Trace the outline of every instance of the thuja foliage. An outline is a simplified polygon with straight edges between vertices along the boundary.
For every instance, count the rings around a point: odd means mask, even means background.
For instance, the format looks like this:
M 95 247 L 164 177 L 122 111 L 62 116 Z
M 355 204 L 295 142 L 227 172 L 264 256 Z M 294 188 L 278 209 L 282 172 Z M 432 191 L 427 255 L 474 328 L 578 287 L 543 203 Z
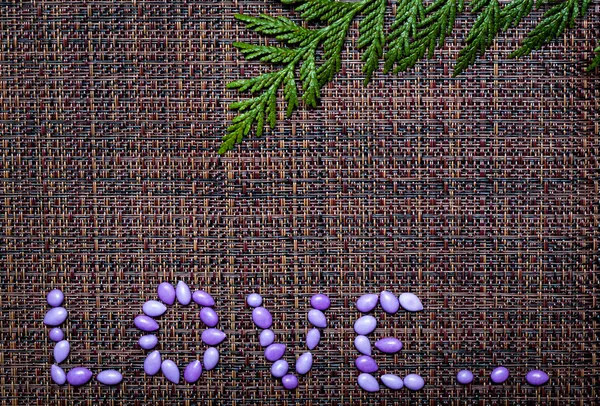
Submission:
M 237 14 L 235 17 L 256 33 L 274 38 L 277 45 L 265 45 L 237 42 L 233 44 L 248 60 L 257 60 L 273 66 L 272 70 L 257 76 L 236 80 L 228 84 L 228 88 L 248 93 L 249 97 L 231 104 L 230 108 L 238 112 L 228 127 L 218 153 L 225 153 L 254 131 L 257 137 L 262 135 L 267 125 L 271 128 L 275 127 L 278 110 L 278 97 L 283 97 L 287 118 L 303 103 L 308 107 L 317 107 L 323 87 L 332 80 L 341 67 L 341 55 L 347 35 L 353 21 L 359 19 L 359 34 L 357 45 L 362 52 L 363 70 L 366 85 L 383 60 L 383 71 L 396 73 L 408 70 L 424 58 L 432 58 L 436 49 L 443 46 L 445 39 L 453 30 L 457 14 L 468 10 L 475 18 L 454 66 L 454 76 L 461 74 L 489 49 L 498 34 L 516 26 L 536 8 L 545 10 L 542 17 L 510 57 L 522 57 L 562 35 L 567 28 L 572 28 L 578 18 L 586 14 L 590 0 L 561 0 L 557 1 L 511 0 L 502 4 L 497 0 L 473 0 L 466 7 L 463 0 L 397 0 L 394 21 L 386 32 L 384 21 L 386 13 L 391 7 L 387 0 L 336 1 L 332 0 L 280 0 L 283 4 L 293 5 L 303 24 L 282 16 Z M 600 46 L 589 67 L 593 69 L 600 65 Z

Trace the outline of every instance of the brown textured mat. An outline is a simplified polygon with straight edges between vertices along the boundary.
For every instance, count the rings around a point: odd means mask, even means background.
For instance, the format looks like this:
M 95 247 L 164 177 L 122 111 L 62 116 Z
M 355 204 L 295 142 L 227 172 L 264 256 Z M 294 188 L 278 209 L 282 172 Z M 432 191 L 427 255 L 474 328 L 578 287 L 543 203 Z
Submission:
M 393 404 L 524 404 L 597 405 L 600 383 L 599 347 L 598 266 L 600 76 L 581 73 L 598 33 L 600 2 L 593 2 L 589 16 L 564 38 L 519 61 L 506 59 L 526 28 L 501 36 L 494 49 L 463 76 L 450 80 L 452 61 L 470 22 L 464 18 L 437 58 L 396 77 L 377 74 L 367 88 L 362 87 L 360 55 L 350 47 L 343 57 L 343 70 L 323 93 L 322 107 L 312 111 L 300 110 L 261 140 L 247 140 L 241 148 L 220 159 L 215 153 L 230 114 L 225 107 L 238 96 L 224 89 L 224 83 L 254 71 L 259 65 L 242 61 L 230 44 L 253 35 L 232 20 L 234 12 L 282 11 L 275 2 L 45 1 L 5 2 L 0 6 L 0 115 L 1 270 L 0 405 L 87 404 Z M 170 385 L 161 377 L 145 377 L 133 319 L 161 280 L 181 280 L 213 292 L 227 337 L 219 368 L 204 375 L 196 385 Z M 365 394 L 356 387 L 352 324 L 357 315 L 352 305 L 358 294 L 385 289 L 416 292 L 424 301 L 425 312 L 386 317 L 376 335 L 397 335 L 406 345 L 399 355 L 379 358 L 381 370 L 403 374 L 419 372 L 427 385 L 421 392 Z M 331 295 L 330 325 L 315 355 L 314 368 L 295 393 L 284 392 L 270 374 L 243 296 L 259 290 L 275 316 L 275 331 L 296 355 L 303 347 L 309 296 L 320 291 Z M 74 350 L 64 367 L 118 368 L 126 376 L 123 384 L 113 389 L 93 383 L 80 388 L 54 386 L 49 377 L 52 352 L 43 321 L 46 291 L 63 288 L 70 317 L 65 327 Z M 197 309 L 177 307 L 162 318 L 160 350 L 182 363 L 203 352 Z M 537 366 L 551 374 L 550 384 L 536 390 L 523 382 L 526 371 Z M 505 385 L 491 386 L 486 378 L 493 366 L 508 365 L 513 376 Z M 454 374 L 462 367 L 474 370 L 477 382 L 467 388 L 455 385 Z

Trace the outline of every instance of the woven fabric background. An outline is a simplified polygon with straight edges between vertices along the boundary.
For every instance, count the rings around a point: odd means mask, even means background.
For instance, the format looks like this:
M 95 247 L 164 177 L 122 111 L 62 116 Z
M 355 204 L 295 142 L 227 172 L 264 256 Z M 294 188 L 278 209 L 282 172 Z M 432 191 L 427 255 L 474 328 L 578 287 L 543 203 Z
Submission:
M 396 76 L 377 74 L 370 85 L 363 87 L 356 23 L 350 32 L 341 71 L 324 91 L 320 108 L 300 110 L 261 139 L 250 139 L 223 158 L 215 154 L 231 114 L 226 108 L 239 94 L 225 90 L 225 83 L 264 69 L 260 64 L 245 62 L 231 45 L 236 40 L 260 40 L 232 18 L 236 12 L 294 15 L 275 1 L 33 1 L 7 1 L 0 5 L 1 52 L 0 57 L 0 261 L 0 405 L 109 404 L 332 404 L 511 405 L 522 404 L 591 405 L 600 403 L 598 268 L 600 75 L 583 71 L 600 34 L 600 2 L 593 0 L 588 16 L 564 36 L 530 57 L 512 61 L 508 55 L 541 14 L 500 36 L 489 53 L 459 78 L 451 78 L 453 62 L 473 19 L 464 13 L 454 33 L 434 58 Z M 144 352 L 136 345 L 140 334 L 131 324 L 146 299 L 155 298 L 157 284 L 180 280 L 213 293 L 227 338 L 219 366 L 194 384 L 174 385 L 143 373 Z M 381 317 L 375 336 L 395 335 L 404 342 L 404 350 L 393 356 L 376 356 L 382 371 L 404 375 L 418 371 L 427 381 L 423 391 L 363 393 L 356 384 L 353 322 L 358 316 L 353 304 L 360 294 L 383 290 L 416 292 L 425 304 L 424 312 Z M 259 291 L 274 314 L 276 335 L 288 345 L 288 362 L 303 351 L 310 295 L 324 291 L 333 301 L 312 371 L 294 392 L 286 392 L 270 374 L 244 296 Z M 88 365 L 95 373 L 112 367 L 124 372 L 124 383 L 112 389 L 93 381 L 83 387 L 57 386 L 51 382 L 52 345 L 42 321 L 47 308 L 44 294 L 55 287 L 64 290 L 70 316 L 65 328 L 73 349 L 64 366 Z M 161 320 L 159 350 L 182 365 L 204 353 L 197 307 L 174 306 Z M 534 389 L 523 381 L 526 371 L 541 367 L 552 377 L 546 386 Z M 501 386 L 488 383 L 490 369 L 501 364 L 511 369 L 511 379 Z M 477 380 L 467 388 L 456 385 L 454 375 L 461 368 L 473 369 Z

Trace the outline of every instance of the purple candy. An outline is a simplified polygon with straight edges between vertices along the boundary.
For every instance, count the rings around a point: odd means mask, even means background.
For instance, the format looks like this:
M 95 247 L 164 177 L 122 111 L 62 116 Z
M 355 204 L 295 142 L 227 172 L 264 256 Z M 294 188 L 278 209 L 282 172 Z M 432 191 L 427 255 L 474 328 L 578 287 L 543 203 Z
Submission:
M 317 309 L 311 309 L 308 313 L 308 321 L 316 327 L 325 328 L 327 325 L 327 321 L 326 317 L 323 312 Z
M 71 385 L 76 386 L 80 386 L 88 382 L 92 377 L 92 373 L 89 369 L 82 367 L 76 367 L 72 369 L 67 373 L 67 380 Z
M 313 358 L 312 353 L 308 352 L 306 352 L 300 356 L 296 361 L 296 366 L 295 364 L 296 371 L 298 374 L 303 375 L 309 372 L 312 366 L 313 362 Z
M 219 361 L 219 356 L 220 358 L 219 352 L 216 348 L 212 347 L 209 347 L 205 352 L 203 357 L 204 365 L 205 369 L 208 371 L 214 369 L 217 365 Z
M 253 294 L 248 295 L 247 300 L 247 304 L 251 307 L 259 307 L 262 303 L 263 299 L 262 299 L 261 295 L 260 295 L 256 293 L 251 293 Z
M 208 293 L 202 290 L 198 290 L 193 293 L 192 297 L 193 301 L 199 305 L 203 306 L 208 307 L 214 306 L 215 302 L 212 296 Z
M 532 370 L 528 372 L 526 376 L 526 380 L 530 385 L 537 386 L 543 385 L 548 382 L 549 378 L 549 377 L 544 371 L 538 370 Z
M 284 360 L 279 360 L 275 362 L 274 362 L 272 366 L 271 367 L 271 374 L 275 377 L 280 378 L 287 374 L 289 367 L 288 362 Z
M 469 384 L 474 380 L 474 376 L 472 372 L 468 370 L 462 370 L 457 373 L 457 374 L 456 378 L 459 383 L 464 385 Z
M 385 353 L 392 354 L 397 352 L 401 350 L 403 345 L 401 341 L 396 338 L 392 337 L 386 337 L 388 338 L 383 338 L 375 342 L 375 347 L 381 351 Z
M 67 340 L 63 340 L 55 344 L 53 353 L 55 361 L 58 364 L 65 360 L 68 356 L 70 352 L 70 345 L 68 341 Z
M 219 320 L 217 313 L 211 308 L 209 307 L 205 307 L 201 309 L 200 314 L 200 318 L 203 323 L 209 327 L 213 327 L 217 325 Z
M 180 372 L 177 365 L 173 361 L 169 360 L 164 360 L 161 365 L 161 370 L 164 376 L 170 381 L 176 384 L 178 384 L 180 380 Z
M 252 318 L 255 324 L 259 327 L 265 329 L 270 328 L 272 324 L 272 316 L 270 312 L 263 307 L 257 307 L 253 309 Z
M 201 336 L 202 341 L 208 345 L 214 346 L 220 344 L 225 338 L 226 337 L 225 333 L 220 330 L 213 328 L 211 328 L 204 331 L 203 332 Z
M 123 378 L 121 373 L 115 370 L 104 370 L 98 374 L 96 379 L 101 383 L 105 385 L 115 385 L 119 384 L 122 380 L 122 378 Z
M 49 338 L 53 341 L 57 342 L 63 340 L 64 336 L 64 333 L 61 328 L 57 327 L 53 328 L 52 328 L 49 333 Z
M 360 387 L 364 390 L 368 392 L 376 392 L 380 389 L 378 381 L 371 375 L 367 373 L 361 373 L 358 378 L 358 383 Z
M 286 345 L 284 344 L 279 343 L 275 343 L 270 345 L 266 348 L 264 353 L 265 357 L 267 360 L 272 362 L 277 360 L 281 358 L 284 354 L 285 353 Z
M 264 347 L 272 344 L 274 341 L 275 336 L 273 331 L 269 329 L 265 329 L 260 333 L 259 338 L 260 345 Z
M 51 326 L 58 326 L 64 322 L 67 318 L 68 314 L 67 310 L 63 307 L 54 307 L 47 312 L 44 318 L 44 324 Z
M 424 384 L 424 380 L 423 379 L 420 375 L 416 374 L 409 374 L 403 379 L 404 386 L 413 391 L 417 391 L 423 388 Z
M 359 356 L 355 361 L 355 364 L 358 370 L 362 372 L 369 373 L 375 372 L 378 370 L 378 366 L 374 359 L 369 356 L 365 355 L 361 355 L 363 356 Z
M 399 302 L 402 308 L 410 312 L 415 312 L 423 310 L 423 306 L 420 300 L 417 296 L 412 293 L 402 293 L 399 297 Z
M 319 293 L 312 296 L 310 302 L 312 307 L 321 311 L 326 310 L 329 308 L 331 303 L 329 297 L 323 294 Z
M 54 289 L 49 292 L 47 296 L 47 301 L 50 306 L 55 307 L 59 306 L 63 303 L 64 299 L 64 295 L 63 292 L 57 289 Z
M 144 349 L 149 350 L 155 347 L 158 343 L 158 338 L 154 335 L 144 335 L 139 339 L 138 343 L 140 347 Z
M 159 326 L 157 322 L 153 319 L 145 315 L 139 315 L 134 319 L 134 323 L 137 328 L 143 331 L 148 332 L 154 331 L 159 329 Z
M 171 283 L 164 282 L 159 285 L 157 290 L 159 299 L 165 303 L 169 305 L 173 305 L 176 297 L 175 289 Z
M 52 365 L 51 368 L 51 377 L 54 382 L 59 385 L 62 385 L 66 383 L 66 375 L 63 369 L 60 367 L 56 365 Z
M 154 351 L 149 354 L 146 358 L 144 362 L 144 369 L 147 375 L 156 375 L 160 371 L 161 365 L 161 356 L 159 351 Z
M 156 317 L 160 316 L 165 313 L 167 309 L 165 305 L 164 304 L 154 300 L 150 300 L 146 302 L 145 302 L 143 306 L 143 312 L 148 316 L 152 317 Z
M 176 287 L 176 296 L 179 303 L 183 305 L 187 305 L 191 302 L 192 298 L 192 294 L 188 286 L 185 282 L 181 281 L 179 281 Z
M 198 381 L 202 373 L 202 366 L 199 360 L 194 360 L 188 364 L 184 371 L 184 379 L 189 383 L 194 383 Z
M 385 374 L 380 377 L 381 380 L 384 385 L 390 389 L 394 390 L 398 390 L 404 387 L 403 381 L 401 378 L 395 375 L 391 374 Z
M 296 389 L 298 386 L 298 380 L 296 376 L 292 374 L 288 374 L 282 377 L 282 384 L 285 389 L 290 390 Z
M 312 328 L 307 334 L 306 340 L 307 346 L 309 350 L 314 350 L 312 349 L 316 348 L 320 341 L 321 335 L 319 330 L 315 328 Z
M 360 318 L 356 321 L 354 325 L 354 329 L 357 334 L 364 335 L 371 333 L 376 328 L 377 322 L 374 317 L 370 315 L 367 315 Z
M 495 368 L 490 375 L 491 380 L 495 383 L 499 384 L 504 382 L 508 379 L 509 375 L 509 372 L 507 368 L 503 366 L 500 366 Z
M 356 302 L 356 308 L 361 312 L 365 313 L 370 311 L 374 309 L 378 302 L 378 294 L 363 294 Z
M 371 344 L 369 338 L 363 335 L 359 335 L 355 338 L 354 343 L 356 349 L 360 352 L 365 355 L 369 355 L 369 357 L 372 353 L 372 351 Z
M 390 314 L 394 314 L 398 311 L 400 306 L 398 298 L 392 293 L 383 290 L 380 294 L 380 304 L 384 311 Z

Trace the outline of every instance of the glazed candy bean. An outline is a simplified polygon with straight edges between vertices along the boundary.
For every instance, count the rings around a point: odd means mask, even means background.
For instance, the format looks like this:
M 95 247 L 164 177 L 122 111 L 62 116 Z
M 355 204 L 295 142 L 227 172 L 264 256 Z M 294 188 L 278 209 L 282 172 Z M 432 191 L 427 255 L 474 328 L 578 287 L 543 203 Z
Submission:
M 495 368 L 490 375 L 491 380 L 495 383 L 499 384 L 505 382 L 509 377 L 509 372 L 507 368 L 503 366 L 502 366 Z
M 364 313 L 368 312 L 372 310 L 377 306 L 378 300 L 378 294 L 365 294 L 358 298 L 356 303 L 356 307 L 359 311 Z
M 178 384 L 180 380 L 180 372 L 178 367 L 173 361 L 169 360 L 164 360 L 161 365 L 161 370 L 166 378 L 173 383 Z
M 55 361 L 58 364 L 65 360 L 68 356 L 70 352 L 70 345 L 68 341 L 67 340 L 63 340 L 55 344 L 53 353 Z
M 386 291 L 380 292 L 380 297 L 379 301 L 384 311 L 390 314 L 395 314 L 399 310 L 400 304 L 398 298 L 393 294 Z
M 359 356 L 355 361 L 355 364 L 358 370 L 362 372 L 369 373 L 375 372 L 378 370 L 378 366 L 374 359 L 369 356 L 365 355 L 361 355 L 363 356 Z
M 308 352 L 306 352 L 303 354 L 297 359 L 296 364 L 296 372 L 301 375 L 303 375 L 309 372 L 312 366 L 313 362 L 313 358 L 312 353 Z
M 176 287 L 176 296 L 178 301 L 183 305 L 187 305 L 191 302 L 192 298 L 192 294 L 188 286 L 185 282 L 181 281 L 179 281 Z M 170 363 L 169 366 L 170 368 Z
M 115 370 L 104 370 L 98 374 L 96 379 L 101 383 L 105 385 L 115 385 L 119 384 L 122 380 L 122 378 L 123 378 L 121 373 Z
M 149 350 L 155 347 L 158 343 L 158 338 L 154 335 L 144 335 L 139 339 L 138 343 L 140 347 L 144 349 Z
M 160 371 L 161 367 L 161 356 L 159 351 L 154 351 L 149 354 L 146 358 L 144 362 L 144 369 L 147 375 L 156 375 Z
M 202 290 L 198 290 L 193 293 L 192 298 L 194 302 L 201 306 L 209 307 L 214 306 L 215 302 L 212 296 L 208 293 Z
M 312 349 L 316 348 L 320 341 L 321 335 L 319 330 L 315 328 L 312 328 L 307 334 L 306 340 L 307 346 L 309 350 L 314 350 Z
M 308 313 L 308 318 L 310 323 L 314 325 L 316 327 L 325 328 L 327 325 L 327 321 L 325 316 L 320 310 L 316 309 L 311 309 Z
M 205 370 L 209 371 L 210 370 L 214 369 L 217 365 L 218 364 L 220 355 L 218 350 L 217 349 L 213 347 L 209 347 L 205 352 L 203 357 Z
M 417 391 L 423 388 L 424 384 L 424 380 L 423 379 L 420 375 L 416 374 L 409 374 L 403 379 L 404 386 L 413 391 Z
M 248 295 L 247 300 L 247 304 L 251 307 L 257 307 L 261 306 L 263 300 L 261 295 L 260 295 L 256 293 L 251 293 L 253 294 Z
M 538 386 L 543 385 L 548 382 L 549 378 L 549 377 L 544 371 L 538 370 L 532 370 L 528 372 L 526 376 L 526 380 L 530 385 L 534 386 Z
M 275 336 L 273 331 L 269 329 L 266 329 L 261 332 L 259 337 L 260 345 L 264 347 L 270 345 L 274 342 Z
M 412 293 L 402 293 L 399 298 L 399 302 L 402 308 L 410 312 L 415 312 L 423 310 L 423 306 L 420 300 L 417 296 Z
M 201 361 L 195 360 L 188 364 L 184 371 L 184 379 L 189 383 L 194 383 L 198 381 L 202 373 L 202 366 L 200 362 Z
M 54 307 L 47 312 L 44 318 L 44 324 L 51 326 L 59 326 L 67 319 L 68 313 L 66 309 L 62 307 Z
M 51 377 L 54 382 L 59 385 L 62 385 L 66 383 L 66 375 L 63 369 L 60 367 L 56 365 L 52 365 L 51 368 Z
M 63 340 L 64 336 L 64 334 L 63 330 L 57 327 L 53 328 L 52 328 L 49 333 L 49 336 L 51 340 L 57 342 Z
M 143 312 L 148 316 L 152 317 L 156 317 L 160 316 L 165 313 L 167 309 L 165 305 L 157 301 L 153 300 L 148 300 L 150 301 L 145 302 L 143 306 Z
M 220 344 L 226 337 L 225 333 L 220 330 L 213 328 L 211 328 L 204 331 L 203 332 L 201 336 L 202 341 L 208 345 L 214 346 Z
M 380 389 L 378 381 L 371 375 L 367 373 L 361 373 L 358 378 L 358 383 L 360 387 L 364 390 L 368 392 L 376 392 Z
M 369 338 L 363 335 L 359 335 L 354 339 L 354 344 L 357 350 L 363 354 L 365 355 L 369 355 L 369 357 L 372 353 L 372 349 L 371 344 Z
M 395 338 L 391 337 L 386 337 L 388 338 L 383 338 L 379 340 L 375 343 L 375 347 L 381 351 L 385 353 L 392 354 L 397 352 L 401 350 L 403 345 L 401 341 Z
M 287 374 L 289 367 L 288 362 L 284 360 L 279 360 L 275 362 L 274 362 L 272 366 L 271 367 L 271 374 L 275 377 L 280 378 Z
M 164 282 L 159 285 L 157 290 L 159 299 L 165 303 L 169 305 L 173 305 L 176 297 L 175 289 L 171 283 Z
M 391 374 L 385 374 L 380 377 L 381 380 L 384 385 L 390 389 L 394 390 L 398 390 L 404 387 L 403 381 L 401 378 L 395 375 Z
M 365 315 L 367 316 L 363 316 L 356 321 L 354 325 L 354 329 L 357 334 L 364 335 L 371 333 L 376 328 L 377 322 L 374 317 L 370 315 Z
M 285 344 L 277 343 L 269 345 L 266 349 L 264 353 L 267 360 L 272 362 L 277 360 L 279 359 L 284 355 L 286 347 Z
M 75 386 L 79 386 L 83 385 L 89 381 L 92 377 L 92 373 L 89 369 L 82 367 L 76 367 L 72 369 L 67 373 L 67 380 L 71 385 Z
M 312 296 L 310 302 L 312 307 L 316 309 L 321 311 L 326 310 L 329 308 L 331 303 L 329 298 L 325 295 L 320 293 Z
M 282 377 L 282 384 L 285 389 L 290 390 L 296 389 L 298 386 L 298 380 L 296 376 L 292 374 L 289 374 Z
M 257 307 L 253 309 L 252 318 L 254 322 L 257 326 L 261 328 L 266 329 L 270 328 L 272 324 L 272 315 L 268 310 L 263 307 Z
M 62 304 L 64 300 L 64 296 L 63 292 L 57 289 L 54 289 L 49 292 L 47 296 L 47 302 L 50 306 L 54 307 L 58 307 Z
M 458 372 L 456 377 L 458 382 L 461 384 L 465 385 L 469 384 L 474 380 L 474 376 L 472 372 L 468 370 L 462 370 Z
M 134 319 L 134 323 L 137 328 L 143 331 L 148 332 L 154 331 L 159 329 L 159 326 L 157 322 L 153 319 L 145 315 L 139 315 Z
M 205 307 L 201 309 L 200 314 L 200 318 L 203 323 L 209 327 L 213 327 L 217 325 L 219 320 L 217 313 L 211 308 L 209 307 Z

